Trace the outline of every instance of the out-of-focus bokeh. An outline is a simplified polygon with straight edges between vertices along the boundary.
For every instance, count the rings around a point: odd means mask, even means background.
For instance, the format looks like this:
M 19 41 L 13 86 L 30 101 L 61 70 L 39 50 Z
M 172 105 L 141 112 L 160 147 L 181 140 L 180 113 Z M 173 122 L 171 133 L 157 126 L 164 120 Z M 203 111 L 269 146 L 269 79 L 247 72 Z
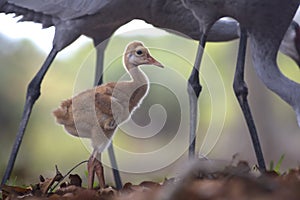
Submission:
M 165 69 L 142 67 L 143 71 L 148 75 L 151 83 L 151 89 L 141 106 L 132 117 L 136 124 L 143 127 L 152 123 L 151 117 L 155 117 L 165 120 L 162 129 L 156 135 L 137 133 L 127 134 L 120 129 L 115 136 L 114 141 L 118 163 L 123 172 L 121 174 L 124 182 L 130 181 L 137 182 L 144 180 L 154 180 L 158 181 L 173 176 L 183 170 L 180 166 L 187 162 L 187 152 L 173 147 L 158 156 L 147 157 L 147 153 L 159 150 L 173 141 L 177 134 L 187 148 L 188 130 L 186 125 L 178 132 L 180 122 L 188 123 L 188 102 L 185 82 L 191 71 L 197 48 L 197 42 L 161 31 L 161 34 L 151 34 L 155 28 L 145 30 L 136 30 L 132 33 L 121 33 L 112 37 L 105 53 L 105 63 L 104 82 L 117 81 L 125 72 L 122 66 L 121 56 L 126 44 L 133 40 L 141 40 L 149 47 L 153 56 L 165 65 Z M 93 85 L 95 61 L 95 51 L 91 41 L 76 46 L 70 55 L 58 56 L 52 65 L 43 82 L 41 90 L 42 94 L 36 103 L 31 116 L 10 182 L 22 184 L 36 182 L 40 174 L 50 176 L 54 174 L 54 166 L 57 165 L 64 174 L 77 163 L 88 158 L 90 154 L 86 147 L 89 141 L 85 142 L 66 133 L 61 126 L 55 123 L 51 112 L 64 100 Z M 233 155 L 238 153 L 240 159 L 249 161 L 252 165 L 256 161 L 249 134 L 240 108 L 233 92 L 232 85 L 237 54 L 238 40 L 224 43 L 208 43 L 205 58 L 201 67 L 203 90 L 199 101 L 200 111 L 197 145 L 200 154 L 210 159 L 231 160 Z M 14 40 L 0 33 L 0 178 L 3 175 L 18 128 L 22 113 L 26 92 L 26 87 L 45 59 L 46 53 L 37 47 L 32 41 L 25 39 Z M 277 162 L 284 153 L 285 157 L 282 164 L 282 170 L 298 166 L 300 159 L 300 133 L 293 110 L 277 96 L 266 88 L 258 78 L 253 69 L 251 61 L 251 53 L 249 48 L 246 63 L 246 79 L 249 90 L 249 101 L 258 131 L 267 165 L 273 160 Z M 278 63 L 283 73 L 292 80 L 300 82 L 300 74 L 299 67 L 290 59 L 279 53 L 278 58 Z M 105 172 L 109 184 L 113 184 L 111 170 L 106 166 Z M 73 172 L 83 175 L 87 169 L 83 166 Z M 159 110 L 160 116 L 151 113 L 151 108 Z M 104 163 L 110 163 L 106 152 L 105 152 Z M 172 85 L 176 88 L 177 93 L 170 89 Z M 131 130 L 124 124 L 124 130 Z

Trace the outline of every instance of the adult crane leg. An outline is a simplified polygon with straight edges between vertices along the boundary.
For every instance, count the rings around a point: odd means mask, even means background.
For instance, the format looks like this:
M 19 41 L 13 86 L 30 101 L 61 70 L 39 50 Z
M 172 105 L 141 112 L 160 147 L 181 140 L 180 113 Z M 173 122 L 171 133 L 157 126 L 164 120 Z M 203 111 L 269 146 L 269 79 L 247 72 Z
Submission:
M 106 40 L 101 43 L 94 40 L 94 44 L 96 49 L 97 54 L 96 63 L 95 80 L 94 85 L 101 85 L 103 82 L 103 72 L 104 60 L 104 56 L 105 48 L 106 48 L 109 41 L 110 40 Z M 122 183 L 120 174 L 118 170 L 118 167 L 115 155 L 113 146 L 113 142 L 112 141 L 108 148 L 108 152 L 110 160 L 112 166 L 113 174 L 117 190 L 122 188 Z
M 199 74 L 200 66 L 205 46 L 207 35 L 203 33 L 201 36 L 200 41 L 198 47 L 195 63 L 191 74 L 188 80 L 188 86 L 187 88 L 189 97 L 190 113 L 190 122 L 189 147 L 189 159 L 193 159 L 195 156 L 196 131 L 197 125 L 197 104 L 198 98 L 202 89 L 202 86 L 200 85 L 199 78 Z
M 94 39 L 94 45 L 96 49 L 96 64 L 95 73 L 94 82 L 94 86 L 101 85 L 103 82 L 103 75 L 104 57 L 104 53 L 109 41 L 110 40 L 104 40 L 106 41 L 99 40 L 99 43 L 98 40 Z
M 41 83 L 45 75 L 58 52 L 55 47 L 53 47 L 42 66 L 38 72 L 31 81 L 28 86 L 27 89 L 26 99 L 22 116 L 22 119 L 20 123 L 18 132 L 12 149 L 7 167 L 1 182 L 1 185 L 5 184 L 10 177 L 18 152 L 19 149 L 29 120 L 33 106 L 37 99 L 39 98 L 40 94 L 40 89 Z
M 244 80 L 244 73 L 245 59 L 247 43 L 247 31 L 245 28 L 241 27 L 241 32 L 239 48 L 237 62 L 236 70 L 234 78 L 233 88 L 238 101 L 242 110 L 249 130 L 254 148 L 255 150 L 256 156 L 260 170 L 266 170 L 265 163 L 263 155 L 258 136 L 254 121 L 251 113 L 247 98 L 248 93 L 248 89 L 246 84 Z

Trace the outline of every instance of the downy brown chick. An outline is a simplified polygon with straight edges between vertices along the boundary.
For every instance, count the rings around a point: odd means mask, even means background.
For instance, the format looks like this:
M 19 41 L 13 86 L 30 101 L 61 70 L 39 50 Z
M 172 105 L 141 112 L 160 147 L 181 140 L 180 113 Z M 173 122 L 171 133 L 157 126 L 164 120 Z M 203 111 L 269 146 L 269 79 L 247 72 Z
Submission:
M 164 67 L 151 56 L 148 49 L 140 42 L 135 41 L 127 45 L 123 57 L 123 65 L 131 77 L 131 81 L 113 82 L 107 83 L 85 91 L 75 96 L 71 99 L 66 100 L 62 102 L 60 107 L 53 112 L 53 113 L 56 118 L 57 123 L 62 124 L 65 128 L 67 132 L 74 136 L 86 138 L 90 138 L 94 149 L 88 163 L 88 187 L 92 189 L 94 176 L 94 172 L 96 172 L 99 182 L 100 187 L 104 188 L 105 184 L 103 173 L 103 168 L 101 162 L 101 154 L 108 146 L 115 131 L 117 126 L 128 119 L 133 112 L 140 104 L 147 93 L 149 88 L 149 82 L 147 77 L 139 68 L 140 65 L 155 65 L 159 67 Z

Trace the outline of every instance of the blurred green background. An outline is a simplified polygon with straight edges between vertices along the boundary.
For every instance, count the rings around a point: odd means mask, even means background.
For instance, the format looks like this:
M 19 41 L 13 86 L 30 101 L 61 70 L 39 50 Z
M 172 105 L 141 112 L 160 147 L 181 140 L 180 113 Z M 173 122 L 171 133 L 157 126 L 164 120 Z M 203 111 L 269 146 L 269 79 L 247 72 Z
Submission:
M 164 87 L 159 83 L 152 83 L 149 94 L 141 106 L 133 116 L 133 120 L 140 126 L 145 126 L 151 122 L 151 114 L 147 114 L 152 105 L 159 104 L 163 107 L 167 117 L 162 129 L 156 134 L 142 138 L 136 133 L 129 135 L 120 130 L 115 136 L 114 143 L 117 147 L 116 154 L 120 168 L 125 169 L 122 175 L 124 183 L 129 181 L 137 183 L 143 180 L 153 180 L 160 181 L 183 171 L 183 166 L 187 161 L 187 152 L 181 149 L 187 146 L 188 134 L 186 126 L 178 132 L 180 120 L 184 121 L 185 125 L 188 121 L 188 101 L 185 89 L 186 85 L 185 81 L 189 76 L 196 52 L 197 42 L 166 33 L 157 35 L 146 34 L 142 31 L 135 31 L 135 34 L 124 34 L 112 36 L 105 54 L 105 63 L 104 82 L 118 80 L 125 72 L 122 66 L 121 55 L 127 43 L 133 40 L 141 40 L 149 47 L 153 56 L 165 65 L 165 69 L 141 67 L 153 82 L 161 80 L 169 83 Z M 37 182 L 40 174 L 51 176 L 55 173 L 54 165 L 58 165 L 62 173 L 66 173 L 69 169 L 77 163 L 88 158 L 90 154 L 85 144 L 79 139 L 71 136 L 64 131 L 62 126 L 57 125 L 52 115 L 52 111 L 64 100 L 85 89 L 92 87 L 94 77 L 95 51 L 91 42 L 78 47 L 75 53 L 67 56 L 58 56 L 46 76 L 42 85 L 42 93 L 33 110 L 11 179 L 12 183 L 25 184 Z M 197 146 L 200 153 L 209 158 L 230 161 L 233 155 L 238 153 L 241 160 L 247 160 L 252 166 L 256 161 L 249 134 L 239 106 L 233 92 L 232 85 L 236 60 L 238 40 L 224 43 L 208 43 L 204 62 L 201 67 L 203 90 L 199 103 L 200 111 Z M 44 61 L 46 54 L 30 41 L 25 39 L 19 40 L 12 40 L 5 36 L 0 34 L 0 160 L 0 178 L 3 175 L 19 124 L 21 118 L 25 97 L 27 85 Z M 286 154 L 282 166 L 282 171 L 298 166 L 300 159 L 300 133 L 293 110 L 277 96 L 268 90 L 258 78 L 253 70 L 249 48 L 246 63 L 246 79 L 249 90 L 249 100 L 260 137 L 267 165 L 273 160 L 278 161 L 281 155 Z M 279 53 L 278 63 L 283 73 L 291 79 L 300 83 L 300 72 L 298 66 L 290 59 Z M 173 139 L 176 134 L 183 145 L 180 149 L 179 156 L 175 153 L 176 149 L 171 147 L 164 154 L 147 157 L 146 152 L 152 152 L 165 146 Z M 106 166 L 105 171 L 108 183 L 113 184 L 111 171 Z M 73 172 L 85 177 L 86 168 L 82 166 Z M 181 92 L 176 93 L 169 88 L 171 84 Z M 106 151 L 103 163 L 109 163 Z M 144 156 L 138 153 L 145 153 L 145 159 L 140 159 Z M 151 34 L 152 29 L 146 31 Z

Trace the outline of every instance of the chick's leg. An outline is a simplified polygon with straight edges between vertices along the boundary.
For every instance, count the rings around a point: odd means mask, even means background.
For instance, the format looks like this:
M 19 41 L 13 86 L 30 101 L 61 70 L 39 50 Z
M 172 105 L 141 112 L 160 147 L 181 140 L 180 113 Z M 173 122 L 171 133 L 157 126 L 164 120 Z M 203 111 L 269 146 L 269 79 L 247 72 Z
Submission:
M 87 167 L 88 169 L 88 188 L 91 189 L 93 188 L 94 179 L 95 171 L 97 176 L 99 183 L 100 188 L 104 188 L 105 186 L 104 176 L 102 163 L 101 162 L 101 153 L 98 153 L 98 152 L 95 148 L 91 156 L 88 161 Z
M 87 164 L 88 174 L 88 189 L 92 189 L 93 187 L 94 180 L 94 176 L 95 170 L 94 172 L 94 167 L 93 163 L 95 158 L 94 158 L 92 154 L 89 159 Z
M 96 173 L 99 183 L 100 188 L 104 188 L 105 186 L 104 172 L 103 167 L 101 160 L 101 154 L 99 153 L 96 159 L 95 166 L 94 164 L 94 169 Z

